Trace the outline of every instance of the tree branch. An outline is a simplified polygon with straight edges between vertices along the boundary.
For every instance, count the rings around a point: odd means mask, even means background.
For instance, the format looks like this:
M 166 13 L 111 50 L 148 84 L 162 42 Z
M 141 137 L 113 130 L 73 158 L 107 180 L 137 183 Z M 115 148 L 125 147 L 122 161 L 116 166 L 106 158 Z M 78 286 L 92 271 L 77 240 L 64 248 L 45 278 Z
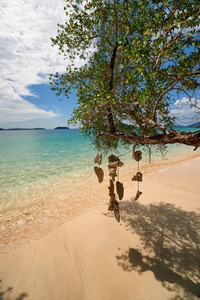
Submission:
M 156 73 L 165 77 L 171 77 L 179 79 L 184 79 L 182 78 L 188 77 L 200 75 L 200 71 L 198 71 L 191 73 L 184 74 L 178 75 L 168 74 L 162 73 L 162 72 L 155 69 L 154 68 L 154 72 L 156 72 Z
M 168 132 L 168 133 L 157 134 L 149 136 L 138 136 L 137 134 L 133 133 L 128 133 L 121 131 L 116 131 L 112 133 L 107 133 L 103 132 L 98 136 L 103 137 L 110 137 L 119 138 L 119 139 L 131 141 L 139 145 L 139 144 L 144 145 L 142 144 L 149 145 L 156 145 L 160 144 L 162 145 L 178 143 L 183 144 L 190 146 L 194 146 L 196 150 L 196 148 L 200 147 L 200 131 L 192 132 L 169 131 Z
M 152 120 L 145 118 L 141 118 L 137 113 L 132 110 L 128 109 L 125 109 L 123 106 L 123 110 L 129 115 L 133 118 L 134 118 L 137 123 L 138 124 L 142 125 L 143 124 L 149 125 L 163 132 L 163 133 L 167 132 L 167 129 L 163 126 Z
M 109 66 L 110 66 L 110 74 L 109 87 L 109 91 L 112 91 L 113 89 L 113 78 L 114 68 L 116 56 L 118 44 L 118 42 L 116 42 L 116 44 L 113 50 L 113 51 Z M 111 108 L 108 104 L 106 107 L 106 109 L 108 122 L 109 128 L 109 132 L 112 133 L 115 131 L 113 116 Z
M 159 103 L 162 99 L 164 95 L 168 93 L 168 92 L 174 88 L 179 81 L 179 79 L 176 79 L 176 80 L 173 85 L 166 90 L 165 91 L 162 95 L 161 94 L 157 101 L 154 107 L 153 112 L 153 116 L 152 118 L 155 122 L 156 120 L 156 113 L 157 107 Z

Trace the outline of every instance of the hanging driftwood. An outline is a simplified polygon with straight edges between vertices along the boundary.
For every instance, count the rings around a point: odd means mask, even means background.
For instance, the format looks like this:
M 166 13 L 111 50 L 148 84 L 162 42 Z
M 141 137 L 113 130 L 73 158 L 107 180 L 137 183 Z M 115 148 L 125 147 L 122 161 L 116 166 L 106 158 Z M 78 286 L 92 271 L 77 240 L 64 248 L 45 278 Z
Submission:
M 119 162 L 120 160 L 118 157 L 112 154 L 108 157 L 108 160 L 109 164 L 117 161 Z
M 136 161 L 140 161 L 142 158 L 142 152 L 138 150 L 139 151 L 135 151 L 135 149 L 133 146 L 132 157 L 132 158 L 136 160 Z
M 97 176 L 99 183 L 101 183 L 102 182 L 104 177 L 104 173 L 102 169 L 99 167 L 95 166 L 94 169 L 94 171 Z
M 112 196 L 110 196 L 108 210 L 110 211 L 114 211 L 115 201 L 116 201 L 115 198 L 115 194 Z
M 114 206 L 114 213 L 115 219 L 118 221 L 116 222 L 120 222 L 119 206 L 119 205 L 117 201 L 115 201 Z
M 108 166 L 109 172 L 109 176 L 111 177 L 110 182 L 110 184 L 108 188 L 109 190 L 109 194 L 110 198 L 109 201 L 109 205 L 108 210 L 113 211 L 114 211 L 114 215 L 117 221 L 120 222 L 119 205 L 115 198 L 114 187 L 115 176 L 116 178 L 117 176 L 117 167 L 121 167 L 124 165 L 117 156 L 116 156 L 112 154 L 108 158 L 108 162 L 109 162 Z M 117 193 L 119 197 L 120 201 L 123 197 L 124 189 L 123 187 L 123 184 L 118 181 L 117 180 L 116 187 Z
M 102 162 L 102 153 L 98 153 L 96 155 L 95 154 L 94 163 L 98 163 L 100 166 Z
M 109 165 L 108 164 L 109 172 L 109 176 L 111 177 L 113 181 L 115 181 L 115 177 L 117 177 L 117 171 L 116 173 L 117 167 L 113 167 Z
M 117 156 L 116 156 L 112 154 L 112 156 L 111 154 L 108 158 L 109 166 L 108 164 L 109 172 L 109 176 L 113 179 L 111 180 L 115 181 L 115 177 L 117 177 L 117 167 L 122 167 L 124 165 Z
M 142 158 L 142 152 L 140 151 L 136 151 L 135 154 L 135 159 L 136 161 L 140 161 Z
M 124 163 L 120 161 L 116 161 L 114 162 L 110 162 L 109 165 L 110 167 L 117 168 L 118 166 L 121 167 L 125 164 Z
M 124 189 L 123 184 L 118 181 L 116 183 L 116 190 L 120 201 L 121 199 L 122 201 L 122 199 L 124 195 Z
M 137 191 L 135 198 L 132 200 L 136 200 L 134 201 L 138 200 L 138 199 L 142 193 L 143 192 Z
M 143 174 L 141 172 L 137 172 L 136 175 L 133 176 L 132 181 L 135 181 L 142 182 L 142 178 Z
M 109 190 L 109 195 L 110 197 L 114 196 L 114 184 L 112 180 L 110 178 L 110 184 L 108 188 Z

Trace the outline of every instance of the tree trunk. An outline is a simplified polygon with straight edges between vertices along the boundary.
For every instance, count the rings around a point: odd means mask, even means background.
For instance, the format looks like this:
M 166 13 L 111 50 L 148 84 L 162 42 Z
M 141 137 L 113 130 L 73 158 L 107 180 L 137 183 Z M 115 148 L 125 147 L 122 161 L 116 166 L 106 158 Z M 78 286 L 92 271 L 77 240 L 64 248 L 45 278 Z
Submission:
M 118 43 L 116 43 L 115 47 L 114 47 L 110 63 L 109 62 L 110 72 L 110 77 L 109 81 L 108 90 L 111 92 L 113 89 L 113 78 L 114 68 L 116 56 L 117 51 Z M 107 114 L 107 118 L 108 122 L 109 130 L 110 133 L 114 133 L 115 130 L 113 116 L 112 110 L 110 106 L 111 105 L 107 105 L 106 110 Z

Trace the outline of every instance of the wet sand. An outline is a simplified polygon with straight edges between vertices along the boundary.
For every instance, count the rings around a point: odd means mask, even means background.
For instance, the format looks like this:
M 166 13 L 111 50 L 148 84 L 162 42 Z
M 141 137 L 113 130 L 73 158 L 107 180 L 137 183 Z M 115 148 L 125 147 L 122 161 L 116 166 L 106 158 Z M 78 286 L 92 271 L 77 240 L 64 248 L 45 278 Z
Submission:
M 127 300 L 142 299 L 199 299 L 200 295 L 200 251 L 200 156 L 188 160 L 184 160 L 174 164 L 163 165 L 162 167 L 151 167 L 151 173 L 146 167 L 140 188 L 143 193 L 136 203 L 132 201 L 138 187 L 130 179 L 130 173 L 126 172 L 122 175 L 125 191 L 124 199 L 120 202 L 121 221 L 117 224 L 112 212 L 108 212 L 105 186 L 99 187 L 97 198 L 102 200 L 98 207 L 87 211 L 55 228 L 41 238 L 27 243 L 10 252 L 0 255 L 0 291 L 2 299 L 9 299 L 62 300 L 66 299 L 73 300 L 91 299 L 96 300 L 104 300 L 123 299 Z

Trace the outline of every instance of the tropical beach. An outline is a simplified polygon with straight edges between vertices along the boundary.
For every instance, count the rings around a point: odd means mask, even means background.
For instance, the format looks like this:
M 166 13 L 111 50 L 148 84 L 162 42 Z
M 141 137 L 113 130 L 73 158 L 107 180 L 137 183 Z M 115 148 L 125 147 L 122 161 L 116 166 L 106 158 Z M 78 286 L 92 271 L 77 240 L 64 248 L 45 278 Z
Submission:
M 104 181 L 100 184 L 94 172 L 94 157 L 96 153 L 91 144 L 90 139 L 84 139 L 80 133 L 80 130 L 68 130 L 60 131 L 48 130 L 31 132 L 33 131 L 12 133 L 8 132 L 1 133 L 1 141 L 0 150 L 2 154 L 0 161 L 1 168 L 0 181 L 0 220 L 1 224 L 0 253 L 8 252 L 23 244 L 35 239 L 40 238 L 52 229 L 57 226 L 76 217 L 86 211 L 108 202 L 109 198 L 108 191 L 109 180 L 108 159 L 109 153 L 103 156 L 102 167 L 104 174 Z M 152 173 L 156 170 L 161 170 L 169 167 L 176 162 L 195 157 L 199 154 L 199 150 L 194 152 L 191 147 L 172 145 L 163 155 L 153 149 L 150 157 L 148 151 L 143 151 L 143 156 L 140 165 L 140 170 L 144 175 L 145 182 L 145 173 Z M 118 180 L 124 184 L 124 195 L 130 190 L 134 194 L 137 190 L 137 183 L 131 180 L 138 167 L 138 163 L 132 159 L 132 148 L 126 149 L 122 147 L 112 153 L 118 156 L 125 165 L 118 170 Z M 143 181 L 139 186 L 143 187 Z
M 0 2 L 1 21 L 0 40 L 0 196 L 0 300 L 196 300 L 200 298 L 200 124 L 200 68 L 199 59 L 200 37 L 200 1 L 148 0 L 26 0 L 14 1 Z
M 10 299 L 61 299 L 194 299 L 200 298 L 199 269 L 199 228 L 200 223 L 199 206 L 200 191 L 199 186 L 199 164 L 200 160 L 198 156 L 192 159 L 180 162 L 169 167 L 146 174 L 142 187 L 143 195 L 137 203 L 132 203 L 133 191 L 126 187 L 126 196 L 120 205 L 121 215 L 121 222 L 117 223 L 112 213 L 108 212 L 106 203 L 101 205 L 97 208 L 90 210 L 52 230 L 42 238 L 28 243 L 19 247 L 13 251 L 0 255 L 0 262 L 1 293 L 5 296 L 9 294 Z
M 200 194 L 199 179 L 200 175 L 199 166 L 200 161 L 199 150 L 193 152 L 191 147 L 189 153 L 178 156 L 173 160 L 166 157 L 155 162 L 154 155 L 150 165 L 147 156 L 140 168 L 143 175 L 143 180 L 140 184 L 141 195 L 137 202 L 133 200 L 137 190 L 137 183 L 130 180 L 137 169 L 137 165 L 130 156 L 126 161 L 124 154 L 120 158 L 124 165 L 120 170 L 119 179 L 124 184 L 124 198 L 119 203 L 121 221 L 118 223 L 115 219 L 113 212 L 108 211 L 108 178 L 107 157 L 103 158 L 104 181 L 100 184 L 93 171 L 94 166 L 92 152 L 90 157 L 91 167 L 84 171 L 70 175 L 71 181 L 63 176 L 53 180 L 49 186 L 46 181 L 38 183 L 41 189 L 37 190 L 37 183 L 26 185 L 26 204 L 11 205 L 4 209 L 1 220 L 0 290 L 2 299 L 107 299 L 198 299 L 200 295 L 199 272 L 199 233 L 200 223 L 199 204 Z M 21 186 L 8 193 L 15 195 L 18 200 L 22 197 L 24 190 Z M 35 202 L 31 202 L 31 195 L 35 195 Z

